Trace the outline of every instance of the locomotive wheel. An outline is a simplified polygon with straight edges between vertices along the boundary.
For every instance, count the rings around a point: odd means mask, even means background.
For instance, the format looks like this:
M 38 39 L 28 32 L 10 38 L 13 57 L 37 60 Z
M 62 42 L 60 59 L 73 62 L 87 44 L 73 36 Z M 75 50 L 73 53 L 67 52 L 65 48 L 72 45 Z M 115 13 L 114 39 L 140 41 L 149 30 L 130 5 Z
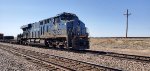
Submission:
M 48 48 L 49 46 L 49 41 L 47 40 L 45 40 L 45 44 Z
M 55 48 L 56 48 L 56 45 L 51 45 Z
M 59 48 L 64 49 L 64 45 L 59 45 Z
M 50 48 L 52 48 L 53 47 L 51 43 L 49 41 L 48 46 Z

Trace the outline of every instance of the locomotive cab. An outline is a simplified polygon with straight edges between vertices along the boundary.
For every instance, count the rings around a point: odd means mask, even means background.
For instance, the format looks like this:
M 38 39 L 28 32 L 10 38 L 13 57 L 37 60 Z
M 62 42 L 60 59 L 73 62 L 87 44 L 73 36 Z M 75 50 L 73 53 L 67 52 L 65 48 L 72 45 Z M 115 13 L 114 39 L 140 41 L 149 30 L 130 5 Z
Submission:
M 60 19 L 66 21 L 66 29 L 67 33 L 66 31 L 67 35 L 67 47 L 71 47 L 73 49 L 88 49 L 89 48 L 89 44 L 88 35 L 85 25 L 82 21 L 80 21 L 76 15 L 68 13 L 65 13 L 60 16 L 62 18 Z

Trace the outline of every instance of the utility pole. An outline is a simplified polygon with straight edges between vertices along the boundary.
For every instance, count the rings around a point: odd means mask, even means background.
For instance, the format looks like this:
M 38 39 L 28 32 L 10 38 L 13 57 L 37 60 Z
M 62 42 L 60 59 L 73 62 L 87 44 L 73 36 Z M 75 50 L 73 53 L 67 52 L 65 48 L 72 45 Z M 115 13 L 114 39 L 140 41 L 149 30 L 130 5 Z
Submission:
M 126 39 L 128 36 L 128 16 L 131 15 L 131 13 L 129 14 L 128 10 L 127 8 L 126 14 L 123 14 L 127 17 L 126 22 Z

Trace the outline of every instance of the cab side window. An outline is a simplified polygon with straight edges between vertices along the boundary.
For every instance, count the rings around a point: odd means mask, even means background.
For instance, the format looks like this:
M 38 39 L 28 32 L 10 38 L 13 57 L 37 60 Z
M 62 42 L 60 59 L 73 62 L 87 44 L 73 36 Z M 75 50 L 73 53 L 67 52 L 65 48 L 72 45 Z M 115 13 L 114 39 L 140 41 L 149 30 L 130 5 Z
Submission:
M 55 17 L 54 20 L 55 23 L 60 23 L 60 21 L 59 17 Z

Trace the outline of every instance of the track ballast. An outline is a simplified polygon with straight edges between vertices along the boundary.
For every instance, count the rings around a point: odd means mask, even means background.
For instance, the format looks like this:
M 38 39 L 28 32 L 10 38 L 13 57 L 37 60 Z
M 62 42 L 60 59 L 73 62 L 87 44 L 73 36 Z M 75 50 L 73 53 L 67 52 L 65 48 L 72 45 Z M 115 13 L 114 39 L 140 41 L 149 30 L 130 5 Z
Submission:
M 120 70 L 112 68 L 102 66 L 93 64 L 80 61 L 75 60 L 62 57 L 48 54 L 38 52 L 24 49 L 14 47 L 2 45 L 4 46 L 0 48 L 2 49 L 12 53 L 16 55 L 22 56 L 31 61 L 35 63 L 37 63 L 47 68 L 49 68 L 53 70 L 63 70 L 67 71 L 65 70 L 71 71 L 75 71 L 75 70 L 79 71 L 83 71 L 87 70 L 92 71 L 90 70 L 95 71 L 120 71 Z

